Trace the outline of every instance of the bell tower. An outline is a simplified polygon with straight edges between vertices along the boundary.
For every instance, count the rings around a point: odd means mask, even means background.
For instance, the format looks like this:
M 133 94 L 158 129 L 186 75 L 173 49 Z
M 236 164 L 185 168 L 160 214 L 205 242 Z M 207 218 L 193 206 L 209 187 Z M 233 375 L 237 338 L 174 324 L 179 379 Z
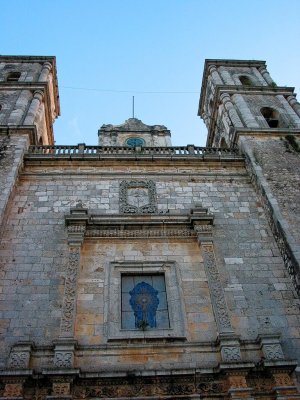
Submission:
M 230 147 L 237 144 L 239 135 L 251 134 L 259 132 L 277 136 L 287 131 L 293 134 L 300 129 L 300 106 L 295 97 L 294 88 L 277 86 L 271 77 L 264 61 L 216 60 L 206 60 L 204 70 L 202 87 L 198 113 L 203 119 L 208 129 L 207 146 Z
M 56 70 L 56 59 L 52 56 L 0 56 L 0 138 L 9 134 L 25 134 L 29 136 L 31 144 L 48 145 L 54 145 L 53 123 L 60 113 L 60 106 Z
M 257 212 L 264 210 L 287 270 L 299 295 L 300 292 L 300 254 L 299 250 L 300 234 L 300 211 L 299 207 L 300 189 L 299 179 L 300 173 L 300 104 L 297 102 L 293 87 L 278 86 L 271 77 L 264 61 L 220 60 L 206 60 L 205 63 L 199 107 L 199 114 L 203 119 L 208 129 L 207 146 L 222 147 L 237 147 L 244 156 L 246 169 L 258 195 Z

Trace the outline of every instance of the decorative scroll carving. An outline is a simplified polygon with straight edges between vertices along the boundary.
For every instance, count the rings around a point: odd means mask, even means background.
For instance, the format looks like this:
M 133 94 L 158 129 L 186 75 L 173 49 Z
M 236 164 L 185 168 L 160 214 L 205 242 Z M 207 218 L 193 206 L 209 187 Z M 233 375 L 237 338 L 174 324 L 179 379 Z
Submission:
M 74 400 L 79 400 L 93 398 L 118 398 L 155 396 L 186 396 L 198 393 L 209 394 L 221 394 L 224 390 L 225 386 L 223 382 L 212 378 L 210 379 L 206 377 L 201 379 L 196 382 L 194 376 L 187 378 L 178 377 L 168 378 L 163 377 L 151 379 L 145 379 L 136 377 L 129 380 L 118 380 L 114 382 L 106 380 L 100 381 L 96 383 L 88 384 L 87 382 L 82 385 L 76 385 L 73 391 L 73 396 Z
M 203 257 L 204 265 L 208 278 L 210 289 L 211 296 L 217 323 L 221 332 L 228 331 L 232 331 L 232 328 L 222 286 L 219 274 L 217 267 L 212 243 L 201 243 L 201 248 L 203 253 Z
M 65 285 L 64 298 L 60 331 L 60 336 L 64 337 L 68 337 L 73 336 L 74 323 L 76 304 L 76 295 L 77 277 L 77 273 L 79 265 L 80 257 L 80 247 L 69 247 L 69 259 L 65 281 Z
M 269 360 L 279 360 L 284 359 L 284 355 L 280 344 L 265 344 L 263 347 L 263 351 L 266 359 Z
M 256 391 L 262 392 L 267 391 L 267 392 L 272 390 L 273 385 L 273 381 L 272 377 L 268 374 L 264 373 L 264 374 L 255 373 L 251 373 L 250 377 L 247 377 L 248 386 L 253 388 Z
M 80 400 L 118 398 L 162 398 L 179 397 L 228 398 L 251 398 L 256 396 L 268 399 L 272 397 L 270 392 L 275 390 L 283 396 L 298 398 L 296 394 L 298 393 L 290 374 L 285 368 L 259 370 L 241 366 L 241 368 L 225 368 L 224 372 L 207 374 L 191 372 L 188 376 L 179 374 L 168 376 L 137 376 L 129 374 L 125 376 L 84 378 L 77 375 L 63 374 L 58 370 L 59 375 L 45 377 L 42 381 L 38 379 L 29 379 L 25 386 L 23 381 L 10 379 L 3 384 L 4 388 L 0 387 L 0 394 L 1 398 L 23 398 L 27 400 L 66 399 Z
M 152 180 L 146 181 L 135 181 L 122 181 L 120 184 L 120 192 L 119 196 L 120 210 L 121 213 L 137 214 L 138 213 L 144 214 L 153 213 L 157 213 L 156 194 L 155 184 Z
M 33 400 L 45 400 L 47 395 L 50 394 L 51 390 L 48 388 L 38 388 L 40 387 L 36 388 L 35 393 L 33 397 Z M 27 398 L 26 396 L 23 397 L 27 400 Z M 30 400 L 32 399 L 31 397 Z M 28 399 L 29 400 L 29 397 Z
M 154 229 L 148 230 L 141 229 L 137 230 L 129 230 L 111 229 L 107 230 L 95 229 L 90 229 L 92 230 L 87 230 L 85 236 L 88 237 L 138 237 L 144 238 L 147 237 L 195 237 L 196 233 L 192 230 L 187 229 L 183 229 L 153 230 Z
M 203 393 L 222 393 L 224 390 L 224 385 L 220 382 L 205 382 L 197 385 L 198 392 Z

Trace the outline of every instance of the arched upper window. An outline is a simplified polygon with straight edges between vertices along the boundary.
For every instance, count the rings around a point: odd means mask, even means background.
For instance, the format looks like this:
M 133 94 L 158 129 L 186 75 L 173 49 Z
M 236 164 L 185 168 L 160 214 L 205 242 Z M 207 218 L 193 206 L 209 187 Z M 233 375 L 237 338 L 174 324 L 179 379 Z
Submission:
M 253 82 L 252 81 L 248 76 L 244 75 L 240 76 L 239 75 L 239 79 L 242 85 L 247 86 L 253 86 Z
M 19 72 L 12 72 L 8 74 L 7 78 L 7 82 L 17 82 L 19 79 L 21 75 L 21 73 Z
M 279 125 L 279 112 L 269 107 L 262 107 L 260 111 L 263 116 L 268 124 L 270 128 L 277 128 Z

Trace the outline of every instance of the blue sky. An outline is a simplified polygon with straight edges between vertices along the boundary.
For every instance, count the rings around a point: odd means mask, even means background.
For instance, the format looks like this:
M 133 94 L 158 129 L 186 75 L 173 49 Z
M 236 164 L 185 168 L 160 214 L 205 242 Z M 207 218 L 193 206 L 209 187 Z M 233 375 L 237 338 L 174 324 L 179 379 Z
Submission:
M 132 115 L 132 96 L 135 95 L 135 116 L 148 124 L 164 124 L 171 130 L 173 146 L 190 144 L 206 145 L 206 128 L 197 115 L 197 110 L 204 63 L 205 58 L 225 58 L 266 60 L 270 74 L 279 86 L 295 86 L 296 92 L 300 90 L 300 57 L 299 32 L 300 0 L 140 0 L 25 0 L 1 1 L 0 50 L 1 55 L 53 55 L 57 56 L 58 79 L 60 91 L 61 115 L 55 123 L 54 128 L 57 144 L 75 144 L 82 141 L 88 144 L 97 144 L 97 131 L 102 124 L 120 124 Z

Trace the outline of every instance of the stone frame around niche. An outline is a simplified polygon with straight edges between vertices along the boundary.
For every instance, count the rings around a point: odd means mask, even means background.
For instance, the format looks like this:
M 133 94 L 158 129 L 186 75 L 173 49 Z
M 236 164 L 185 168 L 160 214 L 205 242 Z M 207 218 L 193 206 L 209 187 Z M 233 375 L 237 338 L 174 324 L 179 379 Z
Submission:
M 120 182 L 119 197 L 119 205 L 120 213 L 131 214 L 136 214 L 141 213 L 139 214 L 157 213 L 156 187 L 155 183 L 151 180 L 144 181 L 134 180 L 125 180 Z M 128 190 L 137 188 L 144 189 L 148 190 L 148 203 L 140 206 L 136 206 L 128 202 Z
M 122 261 L 118 262 L 111 262 L 106 266 L 105 279 L 104 302 L 104 319 L 107 341 L 130 339 L 168 339 L 172 340 L 177 339 L 182 340 L 186 340 L 186 324 L 182 291 L 180 281 L 180 276 L 177 265 L 175 261 L 155 261 L 151 262 L 139 261 Z M 121 329 L 121 281 L 122 275 L 134 274 L 148 274 L 154 275 L 163 274 L 165 279 L 169 316 L 170 328 L 166 329 L 158 329 L 158 328 L 146 330 L 130 329 Z

